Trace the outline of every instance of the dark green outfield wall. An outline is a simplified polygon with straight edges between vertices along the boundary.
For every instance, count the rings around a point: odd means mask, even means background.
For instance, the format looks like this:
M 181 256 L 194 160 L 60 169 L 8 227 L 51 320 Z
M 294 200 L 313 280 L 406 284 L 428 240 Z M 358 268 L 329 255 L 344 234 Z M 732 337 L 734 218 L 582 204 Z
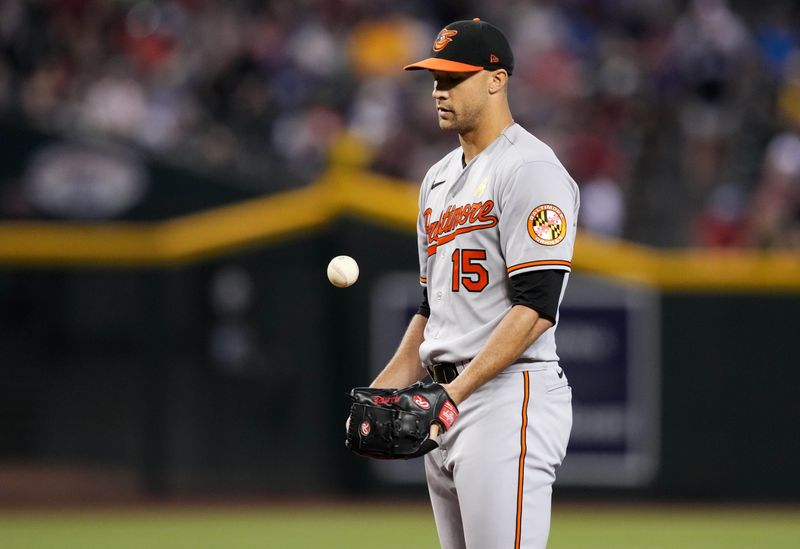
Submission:
M 800 295 L 745 295 L 667 294 L 662 299 L 663 415 L 663 464 L 658 486 L 662 493 L 695 496 L 777 496 L 800 499 L 800 475 L 796 467 L 800 460 Z

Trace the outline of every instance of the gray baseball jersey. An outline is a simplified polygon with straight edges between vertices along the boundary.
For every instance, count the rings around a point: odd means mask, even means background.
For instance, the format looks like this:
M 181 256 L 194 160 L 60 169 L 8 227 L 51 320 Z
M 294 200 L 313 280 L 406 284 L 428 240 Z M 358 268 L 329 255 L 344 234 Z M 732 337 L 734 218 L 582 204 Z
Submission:
M 464 361 L 474 357 L 511 306 L 508 277 L 535 270 L 556 269 L 570 272 L 580 198 L 577 186 L 549 147 L 515 123 L 464 168 L 461 148 L 452 151 L 428 171 L 421 188 L 418 227 L 421 284 L 427 287 L 431 312 L 420 353 L 423 364 Z M 534 361 L 558 361 L 552 328 L 545 333 L 521 356 Z
M 464 168 L 461 148 L 454 150 L 429 170 L 421 187 L 418 230 L 421 284 L 427 285 L 430 311 L 420 352 L 422 363 L 467 361 L 475 357 L 512 305 L 509 277 L 534 270 L 555 269 L 566 271 L 561 294 L 566 286 L 574 246 L 579 199 L 578 188 L 550 148 L 515 123 Z M 446 549 L 464 549 L 496 547 L 545 548 L 549 530 L 551 493 L 556 471 L 565 454 L 572 422 L 571 391 L 564 373 L 558 365 L 553 326 L 521 354 L 528 360 L 515 362 L 460 404 L 460 416 L 451 429 L 439 436 L 439 447 L 425 456 L 427 480 L 441 545 Z

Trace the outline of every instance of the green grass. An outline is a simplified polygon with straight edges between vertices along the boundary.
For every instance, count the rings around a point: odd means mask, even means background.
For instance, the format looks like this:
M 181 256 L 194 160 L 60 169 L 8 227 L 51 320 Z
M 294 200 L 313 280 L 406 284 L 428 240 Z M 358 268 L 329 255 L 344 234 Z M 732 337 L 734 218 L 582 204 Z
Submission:
M 293 505 L 281 510 L 277 507 L 221 508 L 183 508 L 170 506 L 139 510 L 75 511 L 0 511 L 0 549 L 184 548 L 199 549 L 212 548 L 339 549 L 378 548 L 382 549 L 435 548 L 438 544 L 431 515 L 426 506 L 325 506 L 302 507 Z M 549 549 L 676 549 L 800 548 L 800 510 L 758 510 L 646 506 L 642 508 L 585 505 L 579 507 L 563 505 L 555 509 Z
M 588 506 L 578 509 L 556 509 L 553 518 L 549 548 L 554 549 L 725 549 L 800 549 L 800 510 L 732 509 L 700 507 L 668 507 L 646 506 L 640 509 L 628 508 L 602 508 L 594 510 Z

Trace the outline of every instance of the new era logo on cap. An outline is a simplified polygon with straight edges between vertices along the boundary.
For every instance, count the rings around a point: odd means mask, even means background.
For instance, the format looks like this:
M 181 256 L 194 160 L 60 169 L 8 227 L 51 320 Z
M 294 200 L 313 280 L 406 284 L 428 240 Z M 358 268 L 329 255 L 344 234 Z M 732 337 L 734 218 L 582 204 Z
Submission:
M 513 72 L 514 61 L 510 46 L 504 34 L 495 26 L 476 18 L 472 20 L 457 21 L 448 25 L 436 36 L 432 49 L 433 56 L 407 66 L 404 70 L 417 70 L 424 69 L 451 72 L 475 72 L 486 69 L 490 70 L 505 69 L 509 75 Z

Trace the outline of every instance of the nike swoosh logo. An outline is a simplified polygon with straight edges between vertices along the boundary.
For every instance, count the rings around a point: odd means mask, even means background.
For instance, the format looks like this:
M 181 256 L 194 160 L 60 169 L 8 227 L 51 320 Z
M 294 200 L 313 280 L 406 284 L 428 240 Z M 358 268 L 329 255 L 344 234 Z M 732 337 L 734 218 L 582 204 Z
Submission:
M 563 369 L 559 368 L 557 372 L 557 374 L 559 378 L 563 378 L 564 373 Z
M 431 188 L 431 190 L 445 183 L 447 181 L 445 180 L 441 180 L 443 181 L 439 181 L 432 184 L 430 188 Z

